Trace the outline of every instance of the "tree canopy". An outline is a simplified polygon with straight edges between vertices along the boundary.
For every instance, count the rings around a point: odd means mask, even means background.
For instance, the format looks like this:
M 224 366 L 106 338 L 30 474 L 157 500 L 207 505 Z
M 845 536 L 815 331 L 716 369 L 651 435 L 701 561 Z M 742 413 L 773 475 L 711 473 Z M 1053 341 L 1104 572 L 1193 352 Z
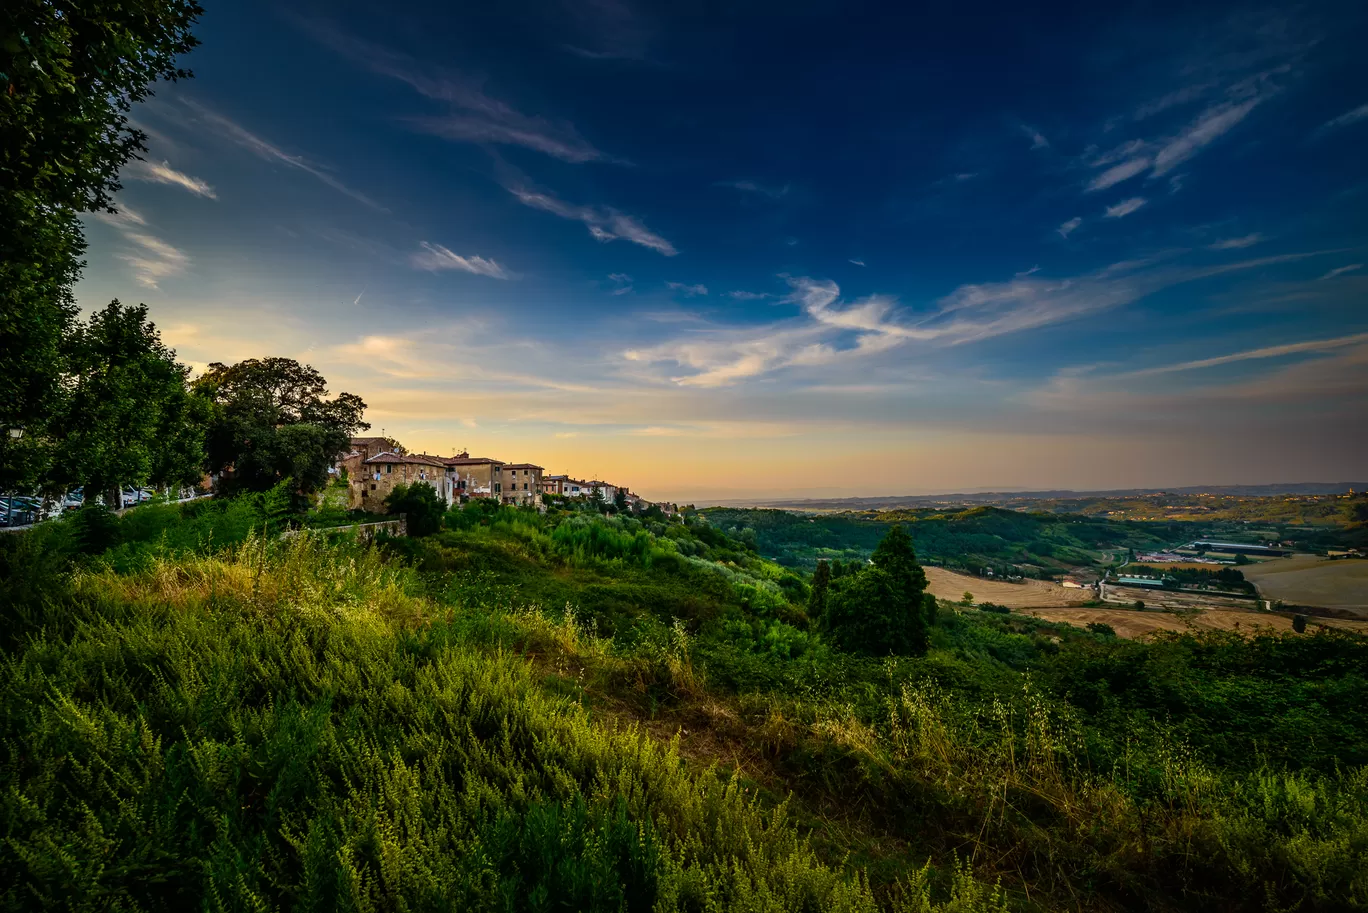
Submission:
M 85 245 L 76 213 L 112 209 L 120 168 L 145 151 L 145 135 L 128 124 L 131 105 L 150 96 L 153 82 L 189 77 L 175 60 L 198 43 L 189 30 L 203 10 L 190 0 L 92 0 L 78 4 L 65 0 L 9 0 L 0 6 L 0 490 L 28 489 L 41 483 L 49 469 L 67 459 L 50 433 L 63 411 L 64 342 L 78 315 L 71 289 L 80 272 Z
M 209 470 L 224 473 L 221 485 L 226 492 L 268 490 L 286 477 L 293 477 L 301 494 L 318 490 L 327 482 L 328 469 L 353 435 L 370 427 L 363 419 L 365 404 L 359 396 L 345 392 L 328 399 L 327 381 L 315 368 L 287 358 L 250 359 L 230 366 L 214 362 L 194 384 L 194 391 L 214 404 L 206 441 Z
M 830 585 L 821 622 L 828 636 L 843 650 L 874 655 L 919 655 L 925 653 L 929 644 L 929 627 L 935 616 L 935 600 L 926 590 L 927 582 L 925 573 L 917 561 L 910 536 L 899 526 L 893 526 L 875 550 L 869 567 L 848 571 Z
M 61 412 L 50 434 L 62 458 L 55 463 L 49 477 L 49 488 L 59 491 L 83 485 L 89 497 L 127 484 L 180 485 L 193 483 L 202 474 L 204 427 L 210 413 L 206 403 L 191 397 L 186 386 L 187 368 L 175 361 L 175 353 L 164 345 L 154 324 L 148 321 L 146 306 L 123 306 L 116 300 L 84 322 L 75 326 L 64 342 L 65 388 Z

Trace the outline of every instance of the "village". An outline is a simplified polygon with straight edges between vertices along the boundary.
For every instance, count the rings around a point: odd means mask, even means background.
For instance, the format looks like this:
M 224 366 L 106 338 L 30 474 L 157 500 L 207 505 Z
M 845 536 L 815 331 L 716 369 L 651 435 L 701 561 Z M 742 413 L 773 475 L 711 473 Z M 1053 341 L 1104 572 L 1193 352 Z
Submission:
M 399 485 L 428 484 L 447 506 L 467 503 L 473 499 L 488 499 L 505 504 L 543 509 L 548 498 L 594 499 L 638 513 L 657 505 L 667 516 L 676 513 L 676 504 L 652 505 L 624 486 L 601 480 L 578 480 L 563 474 L 545 474 L 544 467 L 528 462 L 512 462 L 486 457 L 473 457 L 465 450 L 451 456 L 411 453 L 392 437 L 352 437 L 349 451 L 340 455 L 330 473 L 347 483 L 348 491 L 347 509 L 384 513 L 386 497 Z

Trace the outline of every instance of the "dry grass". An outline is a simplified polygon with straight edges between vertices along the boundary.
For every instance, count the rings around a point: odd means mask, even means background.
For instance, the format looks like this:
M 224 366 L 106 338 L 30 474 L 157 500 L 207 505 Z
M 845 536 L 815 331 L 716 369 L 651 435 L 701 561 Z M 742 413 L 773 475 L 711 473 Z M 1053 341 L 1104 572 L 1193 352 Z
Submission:
M 1176 631 L 1225 630 L 1252 635 L 1261 631 L 1292 632 L 1292 620 L 1288 615 L 1219 609 L 1178 614 L 1165 612 L 1086 608 L 1027 609 L 1026 613 L 1049 621 L 1071 624 L 1081 627 L 1094 622 L 1109 624 L 1118 636 L 1133 639 L 1160 631 Z M 1348 621 L 1339 619 L 1313 618 L 1308 620 L 1308 633 L 1313 633 L 1321 625 L 1349 630 L 1368 635 L 1368 621 Z
M 1018 609 L 1056 607 L 1080 604 L 1092 598 L 1092 590 L 1066 588 L 1050 582 L 1031 580 L 1015 583 L 990 580 L 958 573 L 937 567 L 925 567 L 930 591 L 939 599 L 959 601 L 966 590 L 972 594 L 976 603 L 990 602 Z
M 1280 599 L 1289 603 L 1312 606 L 1368 611 L 1368 560 L 1356 559 L 1329 560 L 1313 556 L 1295 556 L 1252 564 L 1241 569 L 1247 579 L 1255 583 L 1264 599 Z

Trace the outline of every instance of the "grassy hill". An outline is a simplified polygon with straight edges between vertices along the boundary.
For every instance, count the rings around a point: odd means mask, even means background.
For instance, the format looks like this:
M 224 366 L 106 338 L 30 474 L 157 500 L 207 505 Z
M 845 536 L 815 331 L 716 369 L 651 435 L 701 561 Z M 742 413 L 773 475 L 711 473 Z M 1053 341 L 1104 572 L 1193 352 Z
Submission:
M 552 910 L 1161 910 L 1368 909 L 1368 707 L 1368 641 L 1341 634 L 1290 637 L 1181 636 L 1140 644 L 1019 616 L 941 609 L 926 657 L 863 658 L 833 649 L 805 616 L 806 580 L 709 524 L 486 508 L 452 512 L 437 535 L 369 546 L 321 533 L 281 540 L 267 504 L 242 501 L 137 509 L 120 519 L 64 521 L 0 539 L 0 808 L 0 906 L 5 909 Z

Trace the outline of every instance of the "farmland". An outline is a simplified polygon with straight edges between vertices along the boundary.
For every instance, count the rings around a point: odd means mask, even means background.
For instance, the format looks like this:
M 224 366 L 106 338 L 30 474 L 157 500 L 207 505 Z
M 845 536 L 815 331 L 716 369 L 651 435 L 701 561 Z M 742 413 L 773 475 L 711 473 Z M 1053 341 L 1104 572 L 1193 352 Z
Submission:
M 1081 603 L 1093 598 L 1091 590 L 1066 588 L 1052 582 L 1027 580 L 1017 583 L 985 579 L 955 572 L 939 567 L 925 567 L 930 590 L 937 598 L 958 602 L 966 591 L 971 593 L 976 603 L 990 602 L 1016 609 L 1064 606 Z
M 1119 637 L 1131 639 L 1161 631 L 1192 632 L 1212 630 L 1236 632 L 1251 635 L 1270 632 L 1285 633 L 1292 631 L 1292 619 L 1286 615 L 1219 609 L 1183 613 L 1092 608 L 1048 608 L 1026 610 L 1026 614 L 1049 621 L 1083 627 L 1093 623 L 1108 624 Z M 1316 618 L 1311 621 L 1311 630 L 1320 625 L 1368 635 L 1368 621 L 1352 621 Z
M 1295 556 L 1256 563 L 1242 569 L 1245 577 L 1255 583 L 1264 598 L 1283 601 L 1290 604 L 1368 611 L 1368 561 L 1351 559 L 1331 560 L 1310 556 Z

